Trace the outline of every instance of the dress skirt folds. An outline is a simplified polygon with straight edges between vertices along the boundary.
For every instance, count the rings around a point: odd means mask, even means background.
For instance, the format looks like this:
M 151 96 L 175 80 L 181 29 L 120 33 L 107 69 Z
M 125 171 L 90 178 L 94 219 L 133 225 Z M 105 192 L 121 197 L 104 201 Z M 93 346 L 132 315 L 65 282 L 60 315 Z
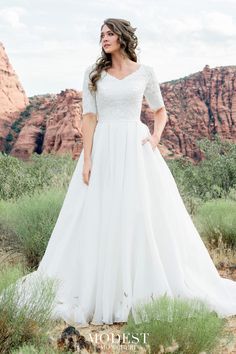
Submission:
M 89 184 L 83 182 L 82 174 L 84 150 L 82 150 L 74 171 L 60 212 L 43 257 L 37 270 L 17 280 L 19 287 L 30 290 L 30 286 L 38 276 L 48 276 L 59 280 L 53 317 L 82 325 L 121 322 L 126 322 L 130 312 L 135 316 L 135 305 L 165 294 L 171 297 L 196 298 L 202 300 L 221 317 L 236 315 L 236 282 L 220 276 L 210 256 L 185 207 L 172 174 L 158 148 L 153 149 L 149 141 L 142 146 L 142 139 L 150 135 L 149 129 L 140 119 L 143 95 L 153 111 L 163 107 L 164 103 L 155 71 L 150 65 L 140 64 L 137 70 L 120 80 L 104 71 L 97 83 L 97 93 L 91 93 L 88 86 L 90 73 L 93 67 L 89 65 L 85 71 L 83 85 L 83 115 L 90 112 L 97 114 L 97 123 L 94 134 L 91 156 L 92 166 Z

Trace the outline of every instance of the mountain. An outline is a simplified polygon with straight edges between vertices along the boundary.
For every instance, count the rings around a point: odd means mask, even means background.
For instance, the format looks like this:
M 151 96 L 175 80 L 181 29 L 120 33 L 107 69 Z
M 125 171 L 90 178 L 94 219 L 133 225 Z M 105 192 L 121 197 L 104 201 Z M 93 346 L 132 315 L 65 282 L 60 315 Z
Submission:
M 19 115 L 19 113 L 25 109 L 29 102 L 23 88 L 20 83 L 19 79 L 12 66 L 10 63 L 4 47 L 0 41 L 0 149 L 2 152 L 5 148 L 5 139 L 9 132 L 11 126 Z
M 40 153 L 46 153 L 63 154 L 69 152 L 74 159 L 79 157 L 82 147 L 82 141 L 79 131 L 82 114 L 82 92 L 70 89 L 64 90 L 57 94 L 48 94 L 35 96 L 27 98 L 17 76 L 13 70 L 2 44 L 0 44 L 0 150 L 23 159 L 28 159 L 33 152 Z M 197 145 L 197 140 L 206 137 L 211 140 L 217 134 L 224 140 L 236 141 L 236 66 L 224 66 L 212 68 L 206 65 L 203 70 L 179 79 L 161 83 L 161 89 L 169 119 L 163 132 L 160 146 L 161 154 L 167 158 L 174 158 L 183 156 L 195 162 L 205 158 Z M 153 130 L 153 114 L 144 97 L 140 119 L 149 126 L 151 134 Z
M 9 153 L 14 156 L 24 159 L 28 159 L 33 152 L 39 153 L 48 153 L 61 154 L 70 153 L 73 158 L 77 158 L 82 150 L 82 140 L 78 130 L 81 123 L 80 119 L 82 115 L 82 93 L 75 90 L 63 90 L 59 94 L 51 95 L 43 95 L 30 97 L 28 106 L 25 111 L 21 112 L 18 118 L 11 127 L 12 140 L 9 146 Z
M 167 82 L 161 84 L 161 88 L 168 113 L 169 120 L 162 135 L 162 140 L 167 150 L 175 156 L 180 155 L 187 156 L 194 160 L 202 160 L 202 155 L 196 144 L 196 141 L 201 138 L 206 137 L 211 140 L 217 134 L 224 140 L 228 140 L 234 142 L 236 141 L 236 66 L 224 66 L 212 68 L 206 65 L 203 70 L 180 79 Z

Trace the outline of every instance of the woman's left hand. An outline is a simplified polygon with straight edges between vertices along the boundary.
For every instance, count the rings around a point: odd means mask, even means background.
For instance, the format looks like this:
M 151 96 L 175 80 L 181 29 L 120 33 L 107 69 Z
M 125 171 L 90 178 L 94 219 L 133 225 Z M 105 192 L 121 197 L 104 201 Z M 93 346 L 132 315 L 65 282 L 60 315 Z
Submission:
M 148 141 L 149 141 L 151 145 L 153 150 L 156 148 L 160 141 L 160 137 L 159 136 L 155 136 L 151 135 L 147 137 L 142 140 L 142 144 L 144 144 Z

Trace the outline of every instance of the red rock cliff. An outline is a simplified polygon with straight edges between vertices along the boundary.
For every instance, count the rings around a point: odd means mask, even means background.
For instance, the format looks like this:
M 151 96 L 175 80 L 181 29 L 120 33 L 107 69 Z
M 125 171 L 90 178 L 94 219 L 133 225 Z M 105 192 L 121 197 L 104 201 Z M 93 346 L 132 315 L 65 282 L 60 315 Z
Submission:
M 74 159 L 80 154 L 82 147 L 82 140 L 79 132 L 79 128 L 81 123 L 80 119 L 82 114 L 82 97 L 81 93 L 74 90 L 66 90 L 56 95 L 35 96 L 30 99 L 30 104 L 25 112 L 22 112 L 21 116 L 18 120 L 19 131 L 17 132 L 13 125 L 13 129 L 15 132 L 13 145 L 10 154 L 19 158 L 28 159 L 33 152 L 42 153 L 52 153 L 59 154 L 70 153 Z
M 17 76 L 10 63 L 4 47 L 0 41 L 0 151 L 4 151 L 5 147 L 4 143 L 7 136 L 9 132 L 11 124 L 13 123 L 19 114 L 20 111 L 24 110 L 28 103 L 28 99 L 21 85 Z
M 210 139 L 214 138 L 214 134 L 219 134 L 224 139 L 236 142 L 236 66 L 231 66 L 210 68 L 207 64 L 202 71 L 193 74 L 186 77 L 161 84 L 161 88 L 168 113 L 169 120 L 162 135 L 163 149 L 168 156 L 176 156 L 180 155 L 187 156 L 194 160 L 202 159 L 202 154 L 196 144 L 197 140 L 204 137 Z M 148 123 L 152 132 L 153 121 L 152 120 L 153 116 L 145 105 L 142 114 L 143 120 Z
M 62 154 L 68 152 L 76 159 L 82 150 L 82 140 L 78 130 L 81 124 L 82 106 L 82 92 L 67 89 L 58 94 L 35 96 L 28 100 L 10 64 L 2 45 L 0 45 L 0 70 L 1 74 L 0 89 L 0 120 L 1 150 L 21 158 L 28 159 L 33 152 Z M 224 139 L 236 142 L 236 66 L 230 66 L 210 68 L 207 64 L 203 70 L 180 79 L 170 81 L 161 84 L 161 89 L 169 118 L 162 136 L 160 149 L 165 158 L 173 158 L 184 155 L 194 161 L 202 160 L 203 156 L 197 145 L 197 140 L 203 137 L 213 139 L 215 134 L 219 134 Z M 141 115 L 141 120 L 149 125 L 151 133 L 153 128 L 153 115 L 144 98 Z

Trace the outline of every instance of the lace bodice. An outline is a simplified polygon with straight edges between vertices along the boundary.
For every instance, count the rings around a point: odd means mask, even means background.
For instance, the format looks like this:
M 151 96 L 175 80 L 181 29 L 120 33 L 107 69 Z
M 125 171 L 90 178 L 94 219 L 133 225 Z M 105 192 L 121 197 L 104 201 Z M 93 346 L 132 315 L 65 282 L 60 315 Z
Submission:
M 140 117 L 142 106 L 143 97 L 144 95 L 150 107 L 154 111 L 164 106 L 164 103 L 159 84 L 155 71 L 151 66 L 142 63 L 137 70 L 121 79 L 119 79 L 103 70 L 101 77 L 97 83 L 97 91 L 91 93 L 88 86 L 89 82 L 89 73 L 92 71 L 93 65 L 87 67 L 84 74 L 83 87 L 83 114 L 90 113 L 95 113 L 99 121 L 124 119 L 133 120 L 140 120 Z

